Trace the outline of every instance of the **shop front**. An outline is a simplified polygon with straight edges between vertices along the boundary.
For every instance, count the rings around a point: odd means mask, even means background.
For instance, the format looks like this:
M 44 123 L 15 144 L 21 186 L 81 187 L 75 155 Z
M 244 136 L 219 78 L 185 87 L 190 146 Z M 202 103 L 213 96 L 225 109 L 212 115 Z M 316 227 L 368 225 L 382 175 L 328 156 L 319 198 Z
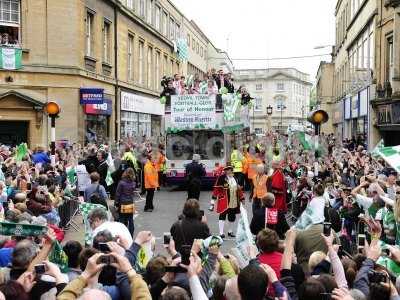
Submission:
M 338 103 L 333 104 L 333 107 L 334 109 L 332 113 L 332 119 L 333 131 L 337 139 L 341 141 L 343 138 L 343 101 L 339 101 Z
M 110 118 L 112 114 L 112 101 L 109 99 L 104 99 L 102 104 L 85 104 L 84 110 L 85 114 L 85 127 L 86 131 L 85 136 L 85 142 L 94 142 L 103 143 L 109 141 L 110 125 Z
M 368 118 L 369 89 L 368 86 L 367 88 L 361 90 L 352 96 L 344 99 L 344 137 L 349 139 L 354 138 L 366 142 L 368 137 L 368 131 L 369 127 Z
M 150 138 L 155 141 L 158 141 L 162 133 L 162 117 L 164 114 L 164 105 L 160 103 L 159 99 L 155 97 L 141 95 L 132 93 L 125 91 L 121 91 L 120 133 L 120 137 L 121 139 L 133 137 L 140 138 Z

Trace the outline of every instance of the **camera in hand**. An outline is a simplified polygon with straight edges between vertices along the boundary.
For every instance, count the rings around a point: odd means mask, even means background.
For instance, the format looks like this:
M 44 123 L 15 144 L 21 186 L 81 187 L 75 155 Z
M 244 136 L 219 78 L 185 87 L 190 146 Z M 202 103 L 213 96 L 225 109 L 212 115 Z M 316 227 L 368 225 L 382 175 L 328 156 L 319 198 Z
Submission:
M 45 264 L 38 264 L 34 266 L 34 268 L 36 275 L 41 275 L 45 273 L 46 272 L 46 268 Z
M 182 264 L 187 265 L 189 265 L 190 264 L 190 260 L 189 260 L 191 252 L 192 245 L 182 245 L 181 248 L 181 258 Z
M 101 256 L 100 256 L 96 263 L 98 264 L 102 264 L 109 265 L 113 263 L 116 263 L 117 261 L 115 257 L 111 255 L 103 255 Z
M 329 236 L 331 235 L 331 223 L 329 222 L 324 222 L 323 225 L 323 234 L 328 237 Z
M 111 251 L 108 245 L 106 244 L 108 243 L 101 243 L 97 244 L 99 245 L 99 250 L 103 253 L 107 253 L 111 252 Z
M 164 238 L 164 245 L 169 245 L 171 238 L 171 234 L 169 232 L 165 232 L 163 236 Z
M 386 274 L 372 270 L 368 273 L 368 276 L 370 283 L 375 283 L 377 284 L 387 282 L 388 277 L 387 276 Z
M 186 273 L 187 271 L 188 270 L 180 266 L 166 266 L 165 268 L 165 272 L 174 273 Z

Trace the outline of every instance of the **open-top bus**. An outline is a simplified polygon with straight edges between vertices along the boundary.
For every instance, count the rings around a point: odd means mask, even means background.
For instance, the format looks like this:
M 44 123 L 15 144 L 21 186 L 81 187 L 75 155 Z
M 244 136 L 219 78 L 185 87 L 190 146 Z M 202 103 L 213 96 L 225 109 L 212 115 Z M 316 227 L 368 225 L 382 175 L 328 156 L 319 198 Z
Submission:
M 166 107 L 165 119 L 166 139 L 167 177 L 167 183 L 173 185 L 179 185 L 185 182 L 185 166 L 192 161 L 193 154 L 199 154 L 206 171 L 206 175 L 203 179 L 203 184 L 206 185 L 214 184 L 216 178 L 215 173 L 219 166 L 224 166 L 229 159 L 231 151 L 232 140 L 245 134 L 238 134 L 233 137 L 231 129 L 236 129 L 236 134 L 238 129 L 242 132 L 248 130 L 249 124 L 249 116 L 247 106 L 243 108 L 239 108 L 235 120 L 227 122 L 224 117 L 224 111 L 220 97 L 203 95 L 188 95 L 184 96 L 171 96 L 171 105 Z M 241 144 L 236 139 L 236 144 Z

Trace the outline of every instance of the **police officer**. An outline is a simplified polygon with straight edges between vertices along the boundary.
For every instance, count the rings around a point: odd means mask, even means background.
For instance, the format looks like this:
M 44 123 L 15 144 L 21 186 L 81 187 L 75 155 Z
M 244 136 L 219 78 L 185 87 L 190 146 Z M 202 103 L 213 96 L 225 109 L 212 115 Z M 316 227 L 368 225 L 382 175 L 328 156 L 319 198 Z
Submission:
M 200 159 L 200 155 L 198 154 L 194 154 L 193 157 L 192 162 L 186 166 L 185 171 L 187 185 L 188 199 L 195 199 L 199 200 L 200 196 L 201 182 L 202 177 L 203 177 L 207 174 L 203 165 L 199 163 Z
M 231 164 L 233 168 L 234 176 L 239 186 L 244 187 L 244 183 L 243 166 L 243 156 L 237 148 L 235 145 L 231 154 Z

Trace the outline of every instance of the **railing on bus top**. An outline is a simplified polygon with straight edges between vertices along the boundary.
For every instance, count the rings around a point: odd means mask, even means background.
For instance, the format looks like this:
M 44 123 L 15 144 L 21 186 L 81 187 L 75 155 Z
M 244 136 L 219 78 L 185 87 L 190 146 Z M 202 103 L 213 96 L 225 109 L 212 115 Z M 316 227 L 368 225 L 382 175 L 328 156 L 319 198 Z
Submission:
M 216 97 L 216 111 L 222 111 L 223 109 L 223 103 L 221 94 L 217 94 Z M 165 104 L 165 112 L 171 112 L 171 106 L 170 99 L 167 98 L 167 100 Z

